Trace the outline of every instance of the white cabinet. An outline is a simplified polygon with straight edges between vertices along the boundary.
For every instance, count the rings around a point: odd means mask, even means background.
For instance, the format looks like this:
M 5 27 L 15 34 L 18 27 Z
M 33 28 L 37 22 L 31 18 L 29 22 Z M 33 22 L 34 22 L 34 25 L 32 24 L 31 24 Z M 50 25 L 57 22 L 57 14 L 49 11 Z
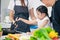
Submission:
M 3 22 L 5 21 L 5 17 L 7 19 L 6 17 L 10 15 L 9 14 L 8 5 L 10 0 L 1 0 L 1 14 L 0 12 L 1 16 L 0 14 L 1 18 L 0 20 L 1 20 L 2 27 L 5 28 L 10 28 L 11 24 Z
M 4 22 L 5 17 L 9 15 L 9 10 L 7 8 L 10 0 L 1 0 L 1 22 Z

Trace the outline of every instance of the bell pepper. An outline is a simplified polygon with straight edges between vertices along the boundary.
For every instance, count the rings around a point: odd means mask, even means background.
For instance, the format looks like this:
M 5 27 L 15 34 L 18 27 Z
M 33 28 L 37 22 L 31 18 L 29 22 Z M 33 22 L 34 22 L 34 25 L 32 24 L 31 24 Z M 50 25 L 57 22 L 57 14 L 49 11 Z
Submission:
M 8 34 L 8 38 L 13 38 L 11 39 L 19 40 L 19 37 L 15 36 L 17 35 L 12 34 Z
M 49 33 L 49 37 L 52 38 L 58 37 L 58 33 L 53 30 Z
M 56 37 L 51 40 L 58 40 L 58 38 Z

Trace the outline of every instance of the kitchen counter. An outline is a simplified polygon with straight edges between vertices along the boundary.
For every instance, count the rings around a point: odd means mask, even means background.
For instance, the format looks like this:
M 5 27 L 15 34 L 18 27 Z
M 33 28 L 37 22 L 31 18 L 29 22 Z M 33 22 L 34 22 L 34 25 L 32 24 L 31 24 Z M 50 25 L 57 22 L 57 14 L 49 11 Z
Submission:
M 7 36 L 2 36 L 1 35 L 0 40 L 5 40 L 3 39 Z
M 5 40 L 3 39 L 7 36 L 2 36 L 1 38 L 0 36 L 0 40 Z M 60 40 L 60 36 L 59 39 L 57 40 Z

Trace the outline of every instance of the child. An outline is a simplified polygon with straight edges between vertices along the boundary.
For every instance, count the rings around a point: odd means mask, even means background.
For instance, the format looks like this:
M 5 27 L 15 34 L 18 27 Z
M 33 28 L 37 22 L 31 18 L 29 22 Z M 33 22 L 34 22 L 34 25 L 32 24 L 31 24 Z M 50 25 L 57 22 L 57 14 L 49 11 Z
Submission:
M 28 24 L 37 24 L 38 25 L 38 29 L 41 29 L 39 28 L 50 26 L 50 21 L 48 15 L 48 11 L 46 7 L 42 5 L 40 6 L 36 9 L 37 15 L 38 18 L 35 20 L 31 20 L 33 21 L 26 20 L 22 18 L 20 18 L 18 19 Z

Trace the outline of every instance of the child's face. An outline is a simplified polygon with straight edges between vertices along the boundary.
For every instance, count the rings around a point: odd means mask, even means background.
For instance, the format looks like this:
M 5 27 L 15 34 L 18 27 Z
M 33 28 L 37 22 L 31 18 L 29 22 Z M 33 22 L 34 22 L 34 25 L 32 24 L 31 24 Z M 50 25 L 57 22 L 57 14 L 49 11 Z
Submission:
M 46 16 L 45 13 L 42 13 L 37 10 L 37 17 L 40 19 L 42 19 Z

